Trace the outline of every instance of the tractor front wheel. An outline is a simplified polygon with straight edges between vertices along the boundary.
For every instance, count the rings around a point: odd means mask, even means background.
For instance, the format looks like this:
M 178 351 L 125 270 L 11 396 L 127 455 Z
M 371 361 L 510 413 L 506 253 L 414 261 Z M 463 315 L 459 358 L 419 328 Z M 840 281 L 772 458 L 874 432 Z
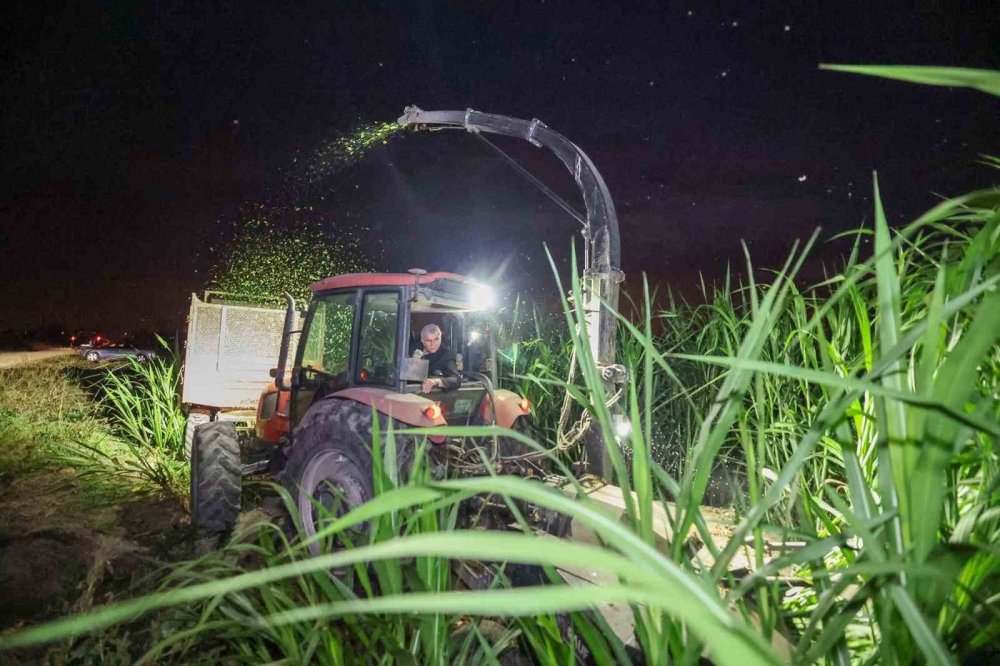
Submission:
M 347 400 L 327 399 L 314 404 L 295 431 L 287 462 L 281 478 L 292 497 L 299 513 L 305 538 L 312 538 L 326 523 L 367 502 L 373 497 L 373 461 L 372 456 L 373 416 L 379 418 L 383 453 L 386 449 L 385 437 L 389 427 L 388 419 L 374 412 L 370 406 Z M 396 452 L 397 479 L 406 480 L 412 464 L 415 447 L 412 437 L 396 436 L 394 440 Z M 319 542 L 310 542 L 310 550 L 318 555 L 321 549 Z M 339 536 L 334 541 L 335 548 L 346 544 Z M 368 528 L 368 524 L 358 526 L 363 534 Z
M 190 478 L 190 510 L 192 521 L 199 536 L 216 538 L 232 530 L 239 515 L 241 495 L 241 467 L 239 442 L 234 424 L 230 422 L 218 421 L 200 425 L 195 428 L 193 436 Z
M 318 451 L 305 464 L 296 495 L 296 507 L 301 517 L 306 538 L 312 538 L 326 521 L 341 517 L 349 511 L 369 501 L 372 496 L 372 482 L 370 472 L 362 471 L 362 466 L 335 447 L 327 447 Z M 319 543 L 311 542 L 309 547 L 315 555 L 320 553 Z M 368 524 L 363 524 L 355 531 L 362 536 L 367 530 Z M 335 542 L 339 545 L 347 545 L 342 538 L 338 538 Z

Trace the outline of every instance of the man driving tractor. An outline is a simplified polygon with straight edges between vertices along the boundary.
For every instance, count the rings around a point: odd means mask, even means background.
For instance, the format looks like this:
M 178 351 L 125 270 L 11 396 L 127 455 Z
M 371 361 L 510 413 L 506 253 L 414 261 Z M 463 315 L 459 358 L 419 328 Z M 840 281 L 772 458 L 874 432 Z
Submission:
M 416 352 L 415 357 L 428 361 L 428 377 L 422 384 L 420 393 L 427 393 L 436 388 L 445 391 L 451 391 L 460 387 L 461 381 L 455 353 L 446 347 L 442 345 L 442 330 L 437 324 L 431 323 L 424 326 L 421 331 L 420 338 L 423 349 Z

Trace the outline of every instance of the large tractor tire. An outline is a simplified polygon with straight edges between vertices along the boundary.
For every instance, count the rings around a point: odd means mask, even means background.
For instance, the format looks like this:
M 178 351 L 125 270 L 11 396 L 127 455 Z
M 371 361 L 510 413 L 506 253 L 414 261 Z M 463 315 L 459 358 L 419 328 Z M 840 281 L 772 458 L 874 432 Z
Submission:
M 323 524 L 323 513 L 330 512 L 329 518 L 340 516 L 370 500 L 373 495 L 373 460 L 372 456 L 373 412 L 370 406 L 343 399 L 326 399 L 314 404 L 295 431 L 286 466 L 280 479 L 291 495 L 300 516 L 305 538 L 311 538 Z M 416 446 L 411 437 L 395 436 L 397 468 L 400 480 L 408 478 Z M 384 443 L 389 423 L 385 416 L 377 415 L 380 420 L 380 432 Z M 309 545 L 314 554 L 320 554 L 320 543 L 314 542 Z M 368 526 L 362 524 L 359 528 L 363 535 Z M 396 428 L 407 427 L 397 423 Z
M 240 448 L 235 426 L 230 422 L 219 421 L 200 425 L 194 431 L 191 463 L 190 510 L 193 524 L 199 536 L 216 538 L 232 530 L 239 515 L 241 496 L 241 473 Z
M 188 414 L 185 430 L 185 439 L 184 443 L 185 449 L 185 458 L 190 460 L 193 448 L 194 434 L 197 427 L 209 423 L 211 419 L 209 414 L 197 412 L 192 412 Z

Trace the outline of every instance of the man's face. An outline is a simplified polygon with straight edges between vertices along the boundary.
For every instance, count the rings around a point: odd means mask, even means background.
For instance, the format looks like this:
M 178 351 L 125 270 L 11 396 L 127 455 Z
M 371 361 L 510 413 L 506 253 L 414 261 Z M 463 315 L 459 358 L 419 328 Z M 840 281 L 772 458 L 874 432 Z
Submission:
M 441 334 L 439 333 L 429 335 L 421 335 L 421 340 L 424 350 L 428 353 L 433 353 L 437 352 L 441 344 Z

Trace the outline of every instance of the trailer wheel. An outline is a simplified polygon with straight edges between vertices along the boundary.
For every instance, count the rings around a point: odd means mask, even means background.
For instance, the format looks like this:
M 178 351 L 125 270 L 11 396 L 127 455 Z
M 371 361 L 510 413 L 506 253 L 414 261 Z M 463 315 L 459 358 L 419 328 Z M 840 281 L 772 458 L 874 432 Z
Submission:
M 195 429 L 199 426 L 210 422 L 211 418 L 209 414 L 198 412 L 192 412 L 188 414 L 185 430 L 185 438 L 184 442 L 185 458 L 190 460 L 192 454 Z
M 229 531 L 234 527 L 239 514 L 241 493 L 241 477 L 240 448 L 235 426 L 230 422 L 213 422 L 197 426 L 194 430 L 191 464 L 190 507 L 192 522 L 201 537 L 217 537 Z
M 372 407 L 348 400 L 330 399 L 315 403 L 295 431 L 287 462 L 281 478 L 292 497 L 300 516 L 305 538 L 312 537 L 323 525 L 323 512 L 318 506 L 331 513 L 330 518 L 338 516 L 369 501 L 373 495 L 372 454 Z M 400 480 L 407 478 L 413 459 L 414 447 L 412 438 L 395 436 L 397 466 Z M 388 427 L 388 419 L 380 415 L 380 429 L 383 439 Z M 315 542 L 309 546 L 314 555 L 321 552 L 320 544 Z M 363 533 L 369 526 L 363 523 L 359 528 Z

